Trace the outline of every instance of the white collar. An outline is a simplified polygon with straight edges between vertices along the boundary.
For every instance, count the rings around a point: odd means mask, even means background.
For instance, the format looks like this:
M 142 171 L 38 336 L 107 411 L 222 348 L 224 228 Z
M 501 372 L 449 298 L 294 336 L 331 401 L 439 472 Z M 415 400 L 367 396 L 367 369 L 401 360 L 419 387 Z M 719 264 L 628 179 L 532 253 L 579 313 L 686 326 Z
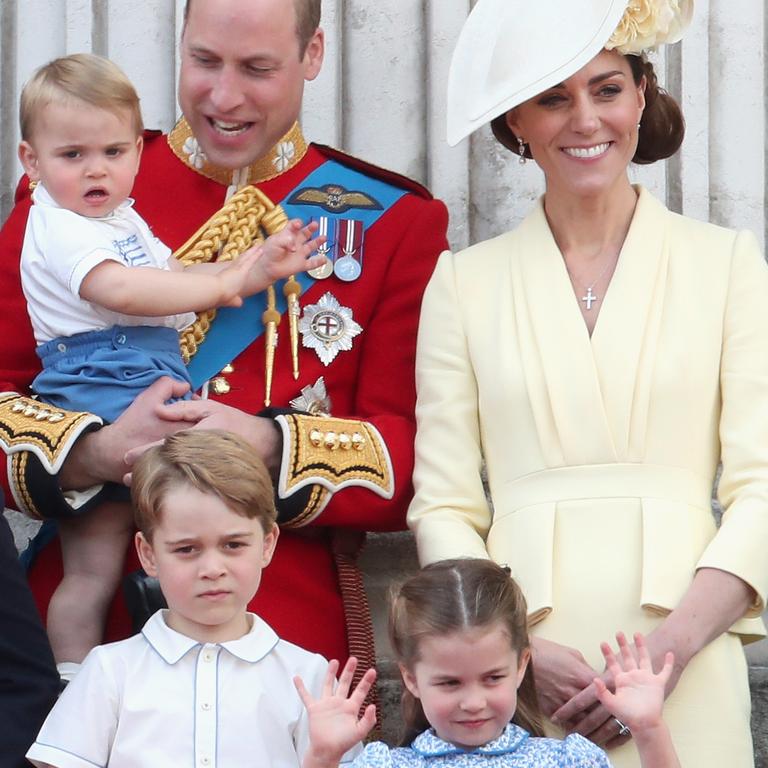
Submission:
M 258 662 L 274 649 L 280 639 L 272 628 L 258 616 L 252 613 L 247 613 L 251 626 L 249 632 L 235 640 L 212 644 L 202 643 L 167 626 L 165 619 L 166 610 L 158 610 L 146 623 L 142 629 L 142 634 L 151 647 L 169 664 L 173 665 L 183 658 L 191 649 L 205 645 L 222 648 L 243 661 L 250 663 Z

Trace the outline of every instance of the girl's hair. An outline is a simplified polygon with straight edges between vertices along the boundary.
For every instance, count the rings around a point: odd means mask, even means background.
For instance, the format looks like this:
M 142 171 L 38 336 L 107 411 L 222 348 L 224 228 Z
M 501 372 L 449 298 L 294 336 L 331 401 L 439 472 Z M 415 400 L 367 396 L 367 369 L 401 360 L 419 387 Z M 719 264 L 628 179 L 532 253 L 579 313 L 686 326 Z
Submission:
M 423 638 L 501 624 L 509 634 L 510 644 L 519 656 L 529 645 L 526 601 L 519 587 L 509 575 L 508 570 L 488 560 L 467 558 L 447 560 L 428 565 L 394 591 L 391 603 L 389 627 L 391 644 L 398 662 L 410 670 L 420 658 L 419 649 Z M 529 663 L 518 692 L 517 709 L 512 721 L 537 736 L 543 735 L 531 664 Z M 408 745 L 420 733 L 430 727 L 419 700 L 404 687 L 402 698 L 402 711 L 405 729 L 401 745 Z
M 638 146 L 632 160 L 638 164 L 649 164 L 661 159 L 666 159 L 675 154 L 682 144 L 685 132 L 685 123 L 681 108 L 675 99 L 659 85 L 653 66 L 643 55 L 629 54 L 625 56 L 630 67 L 635 85 L 639 86 L 644 75 L 646 79 L 645 96 L 645 108 L 642 115 L 638 135 Z M 519 149 L 518 139 L 506 122 L 506 112 L 494 119 L 491 123 L 493 134 L 498 141 L 517 155 Z M 526 145 L 524 155 L 528 160 L 532 158 L 530 148 Z

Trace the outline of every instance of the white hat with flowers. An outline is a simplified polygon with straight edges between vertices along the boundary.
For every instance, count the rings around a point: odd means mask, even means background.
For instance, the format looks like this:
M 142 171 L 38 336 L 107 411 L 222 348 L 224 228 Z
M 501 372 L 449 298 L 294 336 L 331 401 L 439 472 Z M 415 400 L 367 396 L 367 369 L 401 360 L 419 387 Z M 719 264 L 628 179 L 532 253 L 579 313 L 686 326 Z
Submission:
M 568 78 L 584 66 L 603 49 L 616 50 L 623 54 L 639 54 L 662 45 L 677 42 L 690 21 L 693 10 L 693 0 L 530 0 L 478 0 L 463 26 L 452 59 L 448 79 L 447 122 L 448 143 L 454 145 L 478 128 L 521 103 Z

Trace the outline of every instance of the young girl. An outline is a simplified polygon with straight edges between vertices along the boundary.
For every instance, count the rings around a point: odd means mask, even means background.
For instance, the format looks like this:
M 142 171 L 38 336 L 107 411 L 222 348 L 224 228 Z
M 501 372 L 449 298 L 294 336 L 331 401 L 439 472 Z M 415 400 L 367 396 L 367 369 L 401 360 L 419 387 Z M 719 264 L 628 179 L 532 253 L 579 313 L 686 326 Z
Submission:
M 380 742 L 369 743 L 352 768 L 415 768 L 431 764 L 449 767 L 548 768 L 605 768 L 611 765 L 605 752 L 576 733 L 560 740 L 542 737 L 530 658 L 526 604 L 521 590 L 502 567 L 483 559 L 456 559 L 431 564 L 406 582 L 394 597 L 390 615 L 390 637 L 404 683 L 402 707 L 406 731 L 401 747 L 392 749 Z M 668 653 L 663 670 L 655 675 L 641 635 L 635 637 L 639 657 L 636 661 L 623 634 L 618 634 L 619 659 L 605 643 L 602 648 L 615 693 L 611 693 L 602 679 L 594 680 L 601 701 L 635 738 L 644 768 L 680 768 L 669 734 L 661 717 L 665 684 L 672 670 L 672 655 Z M 333 676 L 337 666 L 332 662 L 321 698 L 314 700 L 298 677 L 294 680 L 309 714 L 311 746 L 302 768 L 336 768 L 343 753 L 368 734 L 376 719 L 373 704 L 359 717 L 360 708 L 374 680 L 376 671 L 369 669 L 348 698 L 355 663 L 353 659 L 345 666 L 336 687 Z

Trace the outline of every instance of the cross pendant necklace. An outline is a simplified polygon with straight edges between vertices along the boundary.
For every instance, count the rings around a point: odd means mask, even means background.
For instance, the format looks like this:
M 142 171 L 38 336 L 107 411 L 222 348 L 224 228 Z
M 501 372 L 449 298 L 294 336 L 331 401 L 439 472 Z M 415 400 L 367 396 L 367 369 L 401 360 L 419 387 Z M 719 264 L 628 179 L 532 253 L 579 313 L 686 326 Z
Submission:
M 587 287 L 587 292 L 585 296 L 581 297 L 581 301 L 585 303 L 586 310 L 591 310 L 592 304 L 600 298 L 598 296 L 592 293 L 592 286 Z
M 593 289 L 606 273 L 613 263 L 615 264 L 614 259 L 609 257 L 599 274 L 589 285 L 585 287 L 581 280 L 577 280 L 570 271 L 566 262 L 566 269 L 573 282 L 581 285 L 587 293 L 579 299 L 584 303 L 585 311 L 591 311 L 593 305 L 600 300 L 600 296 L 594 293 Z

